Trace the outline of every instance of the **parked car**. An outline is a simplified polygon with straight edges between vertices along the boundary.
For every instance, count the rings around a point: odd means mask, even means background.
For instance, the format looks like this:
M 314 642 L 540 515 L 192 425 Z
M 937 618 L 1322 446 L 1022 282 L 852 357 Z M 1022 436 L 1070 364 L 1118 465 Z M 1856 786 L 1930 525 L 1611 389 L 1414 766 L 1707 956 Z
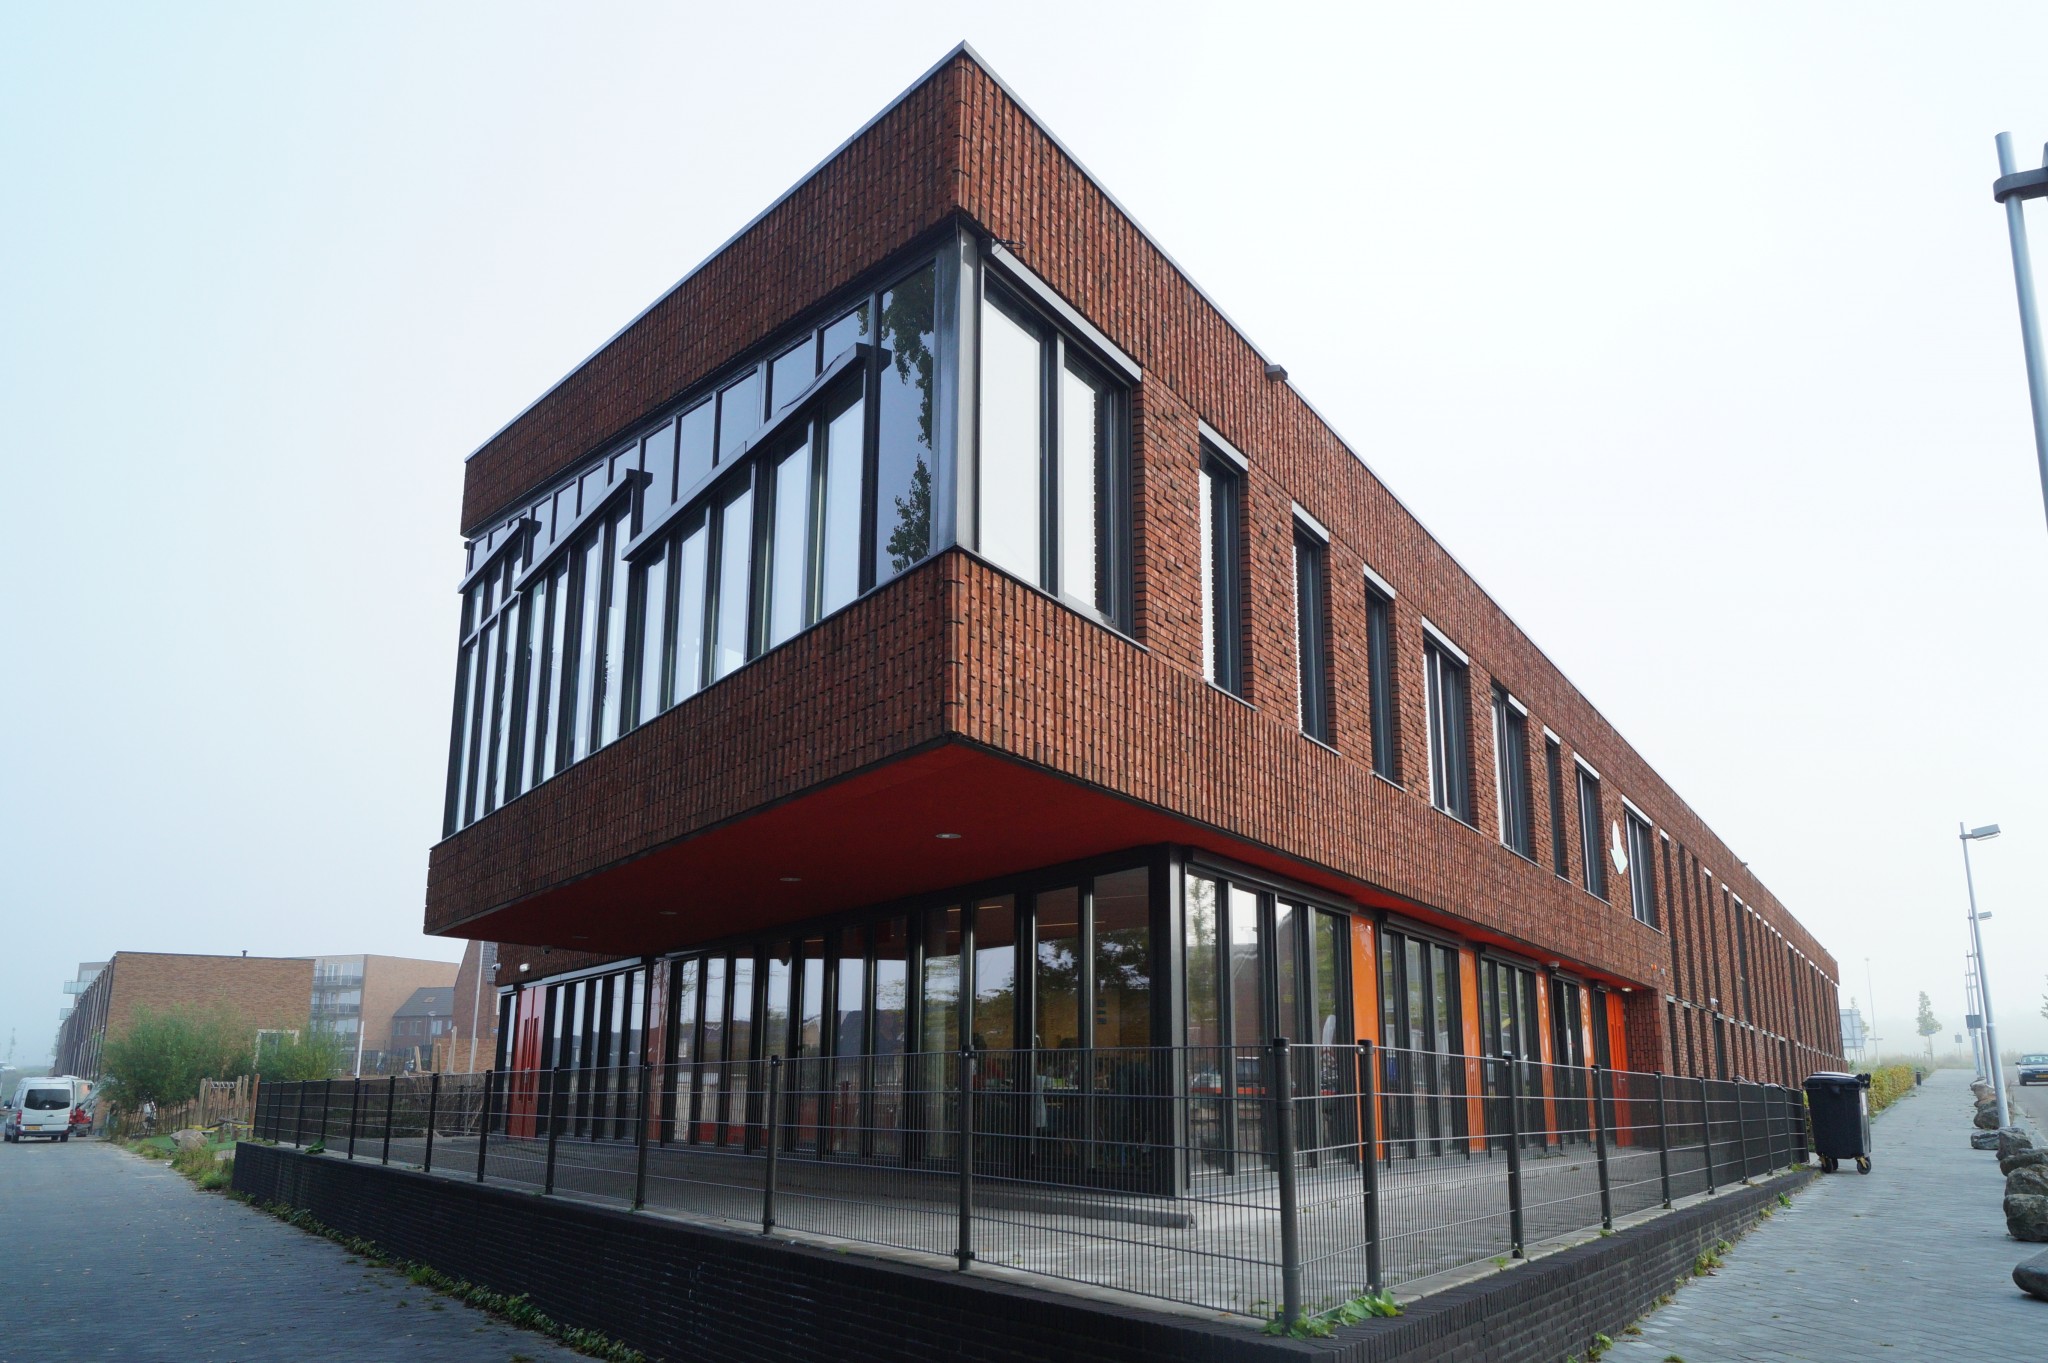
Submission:
M 69 1142 L 75 1108 L 75 1086 L 68 1080 L 36 1078 L 21 1081 L 10 1107 L 5 1127 L 0 1134 L 8 1143 L 16 1143 L 29 1136 Z
M 2031 1053 L 2020 1056 L 2018 1063 L 2018 1082 L 2023 1086 L 2037 1081 L 2048 1082 L 2048 1053 Z

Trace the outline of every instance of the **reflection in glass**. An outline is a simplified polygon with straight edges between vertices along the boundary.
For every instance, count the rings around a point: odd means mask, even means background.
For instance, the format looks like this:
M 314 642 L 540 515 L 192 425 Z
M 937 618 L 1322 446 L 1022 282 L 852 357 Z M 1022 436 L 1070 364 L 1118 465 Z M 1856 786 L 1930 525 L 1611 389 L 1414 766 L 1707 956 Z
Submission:
M 1041 505 L 1043 434 L 1041 392 L 1042 344 L 1038 336 L 1011 318 L 1002 308 L 991 305 L 982 310 L 978 495 L 980 553 L 1034 585 L 1042 582 L 1040 509 Z
M 820 615 L 828 614 L 851 602 L 859 593 L 864 421 L 865 403 L 857 394 L 846 408 L 828 420 L 823 456 L 826 461 L 820 556 Z
M 925 916 L 925 952 L 922 987 L 923 1050 L 951 1053 L 960 1049 L 959 1021 L 961 928 L 959 907 L 928 911 Z
M 863 1058 L 867 1052 L 864 948 L 860 931 L 848 930 L 841 933 L 837 966 L 834 1049 L 837 1057 L 831 1118 L 832 1149 L 844 1153 L 858 1153 L 863 1126 L 862 1105 L 865 1087 Z
M 651 476 L 646 492 L 650 509 L 663 509 L 673 504 L 678 491 L 676 483 L 675 428 L 673 422 L 665 422 L 642 440 L 641 467 Z
M 1042 1050 L 1072 1049 L 1081 1046 L 1079 1002 L 1080 990 L 1080 896 L 1077 888 L 1069 886 L 1039 893 L 1036 898 L 1037 940 L 1034 962 L 1035 1014 L 1035 1046 Z
M 625 658 L 629 597 L 627 586 L 631 569 L 623 555 L 630 538 L 630 501 L 620 502 L 620 510 L 610 518 L 606 536 L 612 553 L 606 579 L 605 635 L 603 647 L 603 673 L 599 681 L 601 743 L 613 742 L 625 728 Z
M 678 550 L 675 620 L 673 627 L 674 649 L 673 697 L 676 703 L 694 694 L 703 682 L 707 561 L 709 537 L 708 521 L 700 520 L 696 527 L 683 537 Z
M 1066 597 L 1094 607 L 1101 605 L 1098 560 L 1098 498 L 1102 474 L 1103 395 L 1095 384 L 1068 366 L 1061 374 L 1060 401 L 1060 460 L 1058 472 L 1059 514 L 1059 591 Z
M 718 449 L 721 462 L 733 455 L 762 424 L 762 381 L 758 367 L 743 378 L 721 390 L 718 396 L 719 414 Z
M 567 622 L 574 609 L 574 599 L 568 595 L 569 565 L 566 558 L 549 574 L 548 595 L 553 604 L 549 631 L 547 669 L 548 687 L 545 705 L 546 731 L 540 752 L 539 779 L 545 779 L 558 770 L 563 739 L 563 700 L 568 662 L 565 651 Z
M 712 679 L 727 676 L 746 661 L 748 654 L 749 563 L 751 543 L 752 490 L 744 486 L 719 511 L 719 557 L 715 629 L 716 639 L 712 662 Z
M 1298 1008 L 1298 939 L 1300 906 L 1284 900 L 1277 900 L 1274 907 L 1274 954 L 1276 958 L 1277 996 L 1275 1010 L 1279 1035 L 1298 1043 L 1308 1040 L 1300 1035 L 1300 1018 Z
M 1187 1020 L 1187 1044 L 1193 1048 L 1222 1045 L 1218 961 L 1218 886 L 1214 880 L 1190 874 L 1186 879 L 1184 892 Z
M 1094 985 L 1095 1047 L 1102 1048 L 1150 1046 L 1152 1037 L 1149 873 L 1142 867 L 1097 877 L 1094 888 Z
M 730 1125 L 721 1137 L 721 1143 L 739 1144 L 745 1139 L 744 1126 L 758 1119 L 758 1113 L 750 1116 L 748 1109 L 750 1090 L 748 1061 L 752 1059 L 755 963 L 751 955 L 739 955 L 731 962 L 732 986 L 730 1021 L 726 1036 L 726 1084 L 729 1089 L 725 1120 Z
M 870 1044 L 875 1057 L 871 1083 L 874 1093 L 869 1121 L 873 1132 L 873 1155 L 892 1156 L 901 1153 L 901 1126 L 902 1056 L 906 1046 L 907 972 L 908 945 L 906 923 L 902 916 L 881 920 L 873 929 L 874 1002 Z
M 699 1040 L 701 1062 L 698 1090 L 692 1111 L 690 1139 L 693 1143 L 715 1141 L 722 1074 L 721 1062 L 725 1059 L 724 1024 L 727 961 L 722 956 L 706 961 L 704 1023 Z
M 1263 1017 L 1264 994 L 1260 964 L 1260 942 L 1258 896 L 1251 891 L 1233 886 L 1229 891 L 1230 981 L 1232 1008 L 1233 1044 L 1242 1047 L 1258 1046 L 1264 1038 Z
M 864 304 L 823 328 L 821 354 L 824 362 L 828 364 L 851 346 L 865 339 L 868 334 L 868 306 Z
M 663 678 L 670 641 L 667 634 L 668 619 L 667 594 L 670 559 L 664 548 L 643 557 L 641 564 L 640 667 L 637 702 L 637 721 L 644 723 L 656 716 L 664 706 Z
M 493 805 L 502 804 L 517 793 L 518 770 L 513 758 L 514 740 L 513 719 L 519 694 L 519 656 L 523 647 L 520 599 L 515 595 L 505 604 L 498 628 L 499 646 L 504 655 L 497 692 L 497 718 L 494 744 Z
M 816 1150 L 819 1097 L 827 1085 L 823 1057 L 825 992 L 825 943 L 822 936 L 805 938 L 800 945 L 800 972 L 796 981 L 798 992 L 798 1026 L 795 1053 L 797 1060 L 789 1078 L 789 1089 L 795 1096 L 793 1148 Z
M 806 625 L 807 569 L 811 491 L 811 451 L 808 441 L 780 459 L 774 467 L 772 487 L 772 524 L 769 560 L 767 646 L 772 647 L 792 637 Z
M 977 1049 L 1010 1050 L 1016 1047 L 1016 923 L 1013 897 L 1007 895 L 978 902 L 975 909 L 973 1041 Z
M 599 644 L 601 596 L 604 570 L 603 534 L 591 534 L 577 552 L 580 576 L 577 619 L 578 637 L 576 670 L 572 680 L 574 691 L 574 729 L 571 735 L 571 761 L 580 760 L 590 752 L 597 687 L 597 649 Z
M 771 367 L 770 410 L 779 411 L 802 392 L 817 374 L 815 340 L 809 335 L 774 359 Z
M 552 578 L 544 575 L 529 587 L 525 626 L 526 635 L 525 708 L 523 719 L 524 732 L 521 747 L 522 777 L 537 782 L 545 771 L 539 746 L 544 729 L 545 700 L 548 672 L 547 639 L 551 622 Z
M 934 371 L 934 269 L 928 265 L 883 294 L 880 342 L 882 347 L 877 468 L 874 582 L 879 585 L 925 557 L 930 549 Z
M 763 1057 L 785 1055 L 789 1035 L 791 966 L 788 942 L 778 942 L 772 949 L 766 963 L 765 996 L 763 1016 L 763 1043 L 761 1053 Z
M 678 497 L 687 493 L 709 474 L 714 464 L 713 445 L 715 403 L 707 399 L 681 416 L 678 426 L 676 493 Z

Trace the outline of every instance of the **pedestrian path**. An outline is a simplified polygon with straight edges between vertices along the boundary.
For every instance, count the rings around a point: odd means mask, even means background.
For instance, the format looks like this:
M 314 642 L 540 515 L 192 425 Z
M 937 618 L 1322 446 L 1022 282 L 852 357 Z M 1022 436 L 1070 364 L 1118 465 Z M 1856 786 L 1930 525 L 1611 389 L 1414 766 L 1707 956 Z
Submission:
M 573 1363 L 580 1356 L 412 1283 L 400 1274 L 366 1265 L 341 1247 L 218 1194 L 201 1192 L 168 1167 L 95 1141 L 0 1146 L 0 1227 L 7 1249 L 0 1257 L 0 1363 L 57 1363 L 101 1359 L 132 1363 L 561 1363 Z
M 1724 1363 L 1797 1360 L 1970 1363 L 2048 1357 L 2048 1304 L 2020 1294 L 2010 1278 L 2012 1266 L 2044 1248 L 2014 1241 L 2005 1232 L 1996 1155 L 1968 1149 L 1972 1110 L 1967 1074 L 1944 1069 L 1873 1123 L 1873 1172 L 1819 1177 L 1762 1226 L 1737 1242 L 1720 1270 L 1679 1289 L 1673 1302 L 1641 1321 L 1642 1335 L 1619 1338 L 1606 1363 Z

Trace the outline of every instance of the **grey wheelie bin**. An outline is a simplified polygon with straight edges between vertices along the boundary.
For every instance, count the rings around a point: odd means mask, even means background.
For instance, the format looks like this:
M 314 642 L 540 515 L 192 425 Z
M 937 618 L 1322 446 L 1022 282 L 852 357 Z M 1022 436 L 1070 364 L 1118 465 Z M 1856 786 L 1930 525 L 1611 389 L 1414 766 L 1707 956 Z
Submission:
M 1859 1172 L 1867 1175 L 1871 1166 L 1871 1144 L 1868 1093 L 1870 1074 L 1819 1072 L 1809 1075 L 1804 1082 L 1813 1140 L 1812 1148 L 1820 1157 L 1824 1172 L 1834 1173 L 1842 1160 L 1853 1160 Z

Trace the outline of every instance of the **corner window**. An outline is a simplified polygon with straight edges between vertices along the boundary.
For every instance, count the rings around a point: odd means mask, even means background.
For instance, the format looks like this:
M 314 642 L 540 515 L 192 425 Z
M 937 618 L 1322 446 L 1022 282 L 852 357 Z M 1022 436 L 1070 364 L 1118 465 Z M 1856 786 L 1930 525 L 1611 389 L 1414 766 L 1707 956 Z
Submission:
M 1243 688 L 1240 563 L 1242 548 L 1242 479 L 1237 469 L 1215 455 L 1205 452 L 1200 472 L 1200 515 L 1204 677 L 1219 687 L 1241 696 Z
M 1468 823 L 1472 822 L 1469 739 L 1468 674 L 1466 665 L 1438 638 L 1426 634 L 1424 644 L 1425 693 L 1430 743 L 1430 789 L 1432 805 Z
M 1501 841 L 1513 851 L 1533 860 L 1533 833 L 1531 816 L 1526 727 L 1527 720 L 1520 707 L 1505 689 L 1497 685 L 1493 689 L 1493 710 L 1497 805 Z
M 1297 613 L 1297 676 L 1301 731 L 1323 742 L 1330 743 L 1326 569 L 1326 544 L 1298 522 L 1295 528 L 1294 569 L 1294 591 Z
M 1604 901 L 1608 896 L 1602 834 L 1604 830 L 1600 777 L 1581 763 L 1577 770 L 1580 833 L 1584 888 Z
M 1002 289 L 990 288 L 981 312 L 977 518 L 979 552 L 1003 569 L 1119 627 L 1125 626 L 1127 512 L 1124 469 L 1122 391 L 1064 335 Z
M 1650 824 L 1630 810 L 1626 816 L 1632 911 L 1636 919 L 1653 928 L 1659 927 L 1654 877 L 1654 844 Z
M 1393 598 L 1369 582 L 1366 591 L 1366 610 L 1370 721 L 1373 771 L 1390 781 L 1399 782 L 1398 730 L 1394 683 Z

